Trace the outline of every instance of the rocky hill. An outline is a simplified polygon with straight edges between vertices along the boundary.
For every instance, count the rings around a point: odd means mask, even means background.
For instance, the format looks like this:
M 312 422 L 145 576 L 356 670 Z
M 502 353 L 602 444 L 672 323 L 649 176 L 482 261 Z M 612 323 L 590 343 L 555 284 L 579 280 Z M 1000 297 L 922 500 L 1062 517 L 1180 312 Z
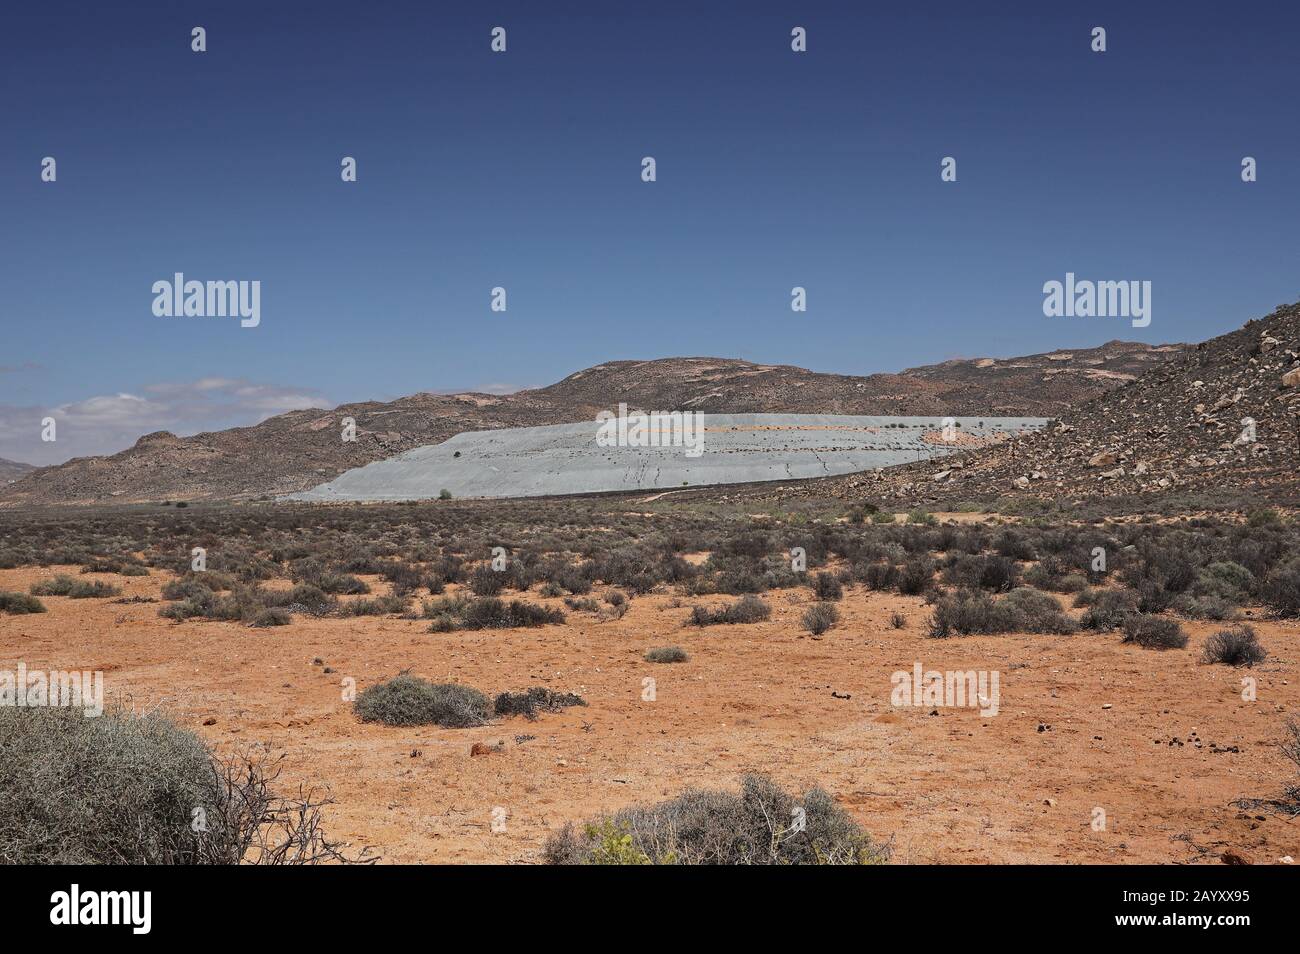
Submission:
M 563 406 L 602 408 L 621 401 L 662 410 L 687 409 L 715 413 L 804 413 L 946 415 L 991 414 L 1056 417 L 1083 401 L 1134 379 L 1188 345 L 1157 346 L 1114 341 L 1099 347 L 1005 359 L 958 359 L 893 374 L 877 374 L 865 377 L 819 373 L 796 367 L 711 358 L 684 358 L 639 362 L 618 360 L 580 371 L 549 387 L 524 393 Z
M 0 484 L 7 484 L 20 478 L 35 469 L 32 465 L 0 458 Z
M 1267 317 L 1178 353 L 1136 380 L 1084 402 L 1045 431 L 962 456 L 824 482 L 817 492 L 925 503 L 1021 494 L 1043 497 L 1137 494 L 1214 489 L 1248 491 L 1267 497 L 1292 499 L 1300 488 L 1300 303 L 1281 306 Z
M 508 395 L 420 393 L 388 403 L 370 402 L 344 405 L 330 411 L 304 410 L 278 415 L 255 426 L 182 437 L 163 431 L 143 436 L 132 448 L 111 456 L 77 459 L 42 469 L 0 489 L 0 506 L 176 500 L 253 499 L 308 489 L 352 468 L 471 430 L 563 423 L 589 419 L 623 401 L 633 408 L 734 413 L 761 412 L 927 415 L 1005 414 L 1056 417 L 1075 405 L 1127 382 L 1187 348 L 1112 342 L 1102 347 L 1008 359 L 966 359 L 902 372 L 861 377 L 818 373 L 801 368 L 716 358 L 683 358 L 610 362 L 576 373 L 551 386 Z M 347 443 L 341 438 L 346 418 L 355 420 L 356 439 Z

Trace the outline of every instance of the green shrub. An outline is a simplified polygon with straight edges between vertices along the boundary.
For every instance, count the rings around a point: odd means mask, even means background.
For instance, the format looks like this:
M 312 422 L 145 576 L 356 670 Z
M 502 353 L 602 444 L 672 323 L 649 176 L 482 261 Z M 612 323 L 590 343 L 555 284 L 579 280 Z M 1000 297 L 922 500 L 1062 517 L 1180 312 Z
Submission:
M 835 574 L 820 571 L 814 578 L 812 588 L 817 599 L 823 601 L 839 601 L 843 595 L 843 587 L 839 579 Z
M 265 608 L 255 614 L 249 625 L 254 627 L 261 628 L 287 625 L 291 623 L 292 617 L 288 611 L 282 608 Z
M 633 807 L 595 819 L 578 831 L 570 823 L 549 838 L 543 853 L 549 864 L 646 864 L 719 865 L 854 864 L 884 863 L 888 858 L 888 849 L 874 841 L 822 788 L 812 788 L 796 799 L 764 775 L 744 775 L 739 793 L 690 789 L 678 797 L 655 805 Z
M 1014 590 L 1006 596 L 1004 602 L 1012 608 L 1019 618 L 1020 631 L 1031 633 L 1066 635 L 1078 631 L 1078 624 L 1061 610 L 1060 606 L 1052 596 L 1028 587 L 1021 587 Z
M 919 595 L 931 589 L 934 584 L 935 561 L 926 554 L 907 561 L 900 571 L 897 582 L 898 592 L 904 595 Z
M 694 606 L 688 623 L 700 627 L 719 624 L 742 624 L 760 622 L 770 618 L 771 612 L 770 606 L 757 596 L 747 594 L 735 603 L 719 609 L 711 610 L 701 606 Z
M 281 607 L 293 612 L 300 612 L 315 616 L 323 616 L 332 613 L 338 605 L 338 601 L 315 585 L 307 583 L 300 583 L 285 591 L 263 591 L 262 598 L 267 605 Z
M 644 657 L 645 661 L 653 663 L 676 663 L 688 661 L 689 657 L 685 651 L 678 647 L 665 647 L 653 648 L 647 651 Z
M 490 565 L 481 565 L 471 572 L 467 581 L 467 586 L 475 595 L 486 597 L 499 595 L 505 587 L 507 580 L 505 572 L 494 570 Z
M 941 595 L 935 603 L 929 623 L 928 635 L 932 638 L 946 638 L 956 634 L 995 634 L 1021 631 L 1024 621 L 1014 606 L 1006 601 L 997 601 L 986 592 L 979 590 L 959 590 L 954 593 Z
M 1216 595 L 1192 596 L 1184 593 L 1174 601 L 1174 606 L 1177 611 L 1188 618 L 1221 621 L 1234 620 L 1240 617 L 1240 609 L 1226 598 Z
M 1134 643 L 1145 648 L 1158 649 L 1185 648 L 1188 642 L 1188 638 L 1177 621 L 1163 617 L 1142 613 L 1133 613 L 1126 618 L 1123 624 L 1124 635 L 1122 641 Z
M 952 559 L 943 574 L 945 581 L 956 586 L 983 589 L 993 592 L 1007 592 L 1018 584 L 1019 570 L 1014 560 L 998 555 L 960 555 Z
M 1263 602 L 1279 616 L 1287 618 L 1300 617 L 1300 557 L 1296 557 L 1285 563 L 1275 567 L 1268 575 L 1262 587 L 1261 595 Z
M 404 613 L 408 609 L 409 601 L 405 596 L 393 595 L 367 598 L 341 603 L 339 610 L 340 615 L 345 617 L 374 616 Z
M 33 596 L 64 596 L 75 599 L 86 598 L 104 598 L 118 595 L 122 592 L 118 586 L 101 581 L 80 580 L 65 574 L 59 574 L 53 578 L 33 584 L 29 589 Z
M 488 717 L 488 698 L 474 688 L 457 684 L 435 684 L 407 673 L 402 673 L 389 680 L 369 686 L 358 695 L 353 708 L 362 722 L 378 722 L 391 726 L 408 726 L 432 724 L 450 728 L 459 728 L 483 725 Z
M 324 573 L 308 581 L 327 594 L 336 595 L 353 595 L 366 594 L 370 592 L 370 588 L 365 582 L 350 574 L 342 573 Z
M 39 613 L 43 613 L 47 611 L 43 603 L 34 596 L 16 592 L 0 592 L 0 612 L 16 615 Z
M 1130 613 L 1136 612 L 1138 604 L 1138 595 L 1127 588 L 1085 590 L 1076 596 L 1075 605 L 1088 607 L 1080 621 L 1084 628 L 1097 631 L 1108 631 L 1120 626 Z
M 485 598 L 469 603 L 461 617 L 460 628 L 469 629 L 534 627 L 565 622 L 565 617 L 562 611 L 519 600 L 512 600 L 507 604 L 497 598 Z

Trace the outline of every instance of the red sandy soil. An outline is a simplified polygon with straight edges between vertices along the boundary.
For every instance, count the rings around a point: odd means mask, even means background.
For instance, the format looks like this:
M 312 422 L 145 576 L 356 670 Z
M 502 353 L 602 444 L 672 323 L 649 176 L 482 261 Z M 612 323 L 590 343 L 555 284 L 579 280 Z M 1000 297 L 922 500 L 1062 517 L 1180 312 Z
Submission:
M 1122 645 L 1117 634 L 926 638 L 922 600 L 851 589 L 840 604 L 843 621 L 819 640 L 805 634 L 797 621 L 811 598 L 807 590 L 771 592 L 772 620 L 749 625 L 682 628 L 692 602 L 667 595 L 635 598 L 625 618 L 603 622 L 572 612 L 567 624 L 524 630 L 430 633 L 427 622 L 394 618 L 296 619 L 290 626 L 256 630 L 236 623 L 164 621 L 155 605 L 45 597 L 46 615 L 0 616 L 0 667 L 104 670 L 107 692 L 140 707 L 161 705 L 223 752 L 262 743 L 288 755 L 283 783 L 328 786 L 338 803 L 326 809 L 327 832 L 356 846 L 373 845 L 386 862 L 536 862 L 547 835 L 568 820 L 675 795 L 687 786 L 734 787 L 743 771 L 765 771 L 789 787 L 821 784 L 877 838 L 892 839 L 895 861 L 917 863 L 1218 863 L 1225 850 L 1262 864 L 1300 855 L 1300 818 L 1234 807 L 1234 799 L 1275 797 L 1294 774 L 1277 749 L 1287 714 L 1300 714 L 1296 624 L 1256 623 L 1270 658 L 1252 670 L 1199 663 L 1201 643 L 1224 624 L 1189 623 L 1190 648 L 1161 652 Z M 471 729 L 396 728 L 360 723 L 342 698 L 341 679 L 352 677 L 360 689 L 405 668 L 434 681 L 459 681 L 490 693 L 539 685 L 581 694 L 590 705 Z M 893 707 L 890 675 L 920 661 L 926 670 L 996 669 L 1001 673 L 1001 713 L 983 718 L 975 709 Z M 0 571 L 0 590 L 20 590 L 70 567 Z M 125 595 L 159 595 L 163 574 L 144 578 L 90 575 L 122 585 Z M 641 660 L 647 648 L 681 645 L 692 657 L 686 664 L 652 665 Z M 471 758 L 472 743 L 501 741 L 505 751 Z M 1240 698 L 1245 675 L 1259 680 L 1255 703 Z M 655 702 L 642 701 L 643 678 L 657 679 Z M 505 809 L 505 831 L 492 832 L 493 809 Z M 1107 813 L 1106 831 L 1090 826 L 1097 807 Z M 905 629 L 889 627 L 895 610 L 907 615 Z

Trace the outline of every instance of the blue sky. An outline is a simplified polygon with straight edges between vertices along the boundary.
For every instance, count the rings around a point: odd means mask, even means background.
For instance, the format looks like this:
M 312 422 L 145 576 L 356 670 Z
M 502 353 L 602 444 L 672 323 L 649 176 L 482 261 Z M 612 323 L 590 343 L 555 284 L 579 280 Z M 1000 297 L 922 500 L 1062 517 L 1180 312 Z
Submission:
M 0 456 L 42 463 L 127 447 L 140 433 L 165 427 L 182 433 L 252 422 L 288 407 L 390 398 L 418 391 L 536 386 L 609 359 L 715 354 L 851 374 L 889 371 L 959 356 L 1006 356 L 1127 338 L 1153 342 L 1206 339 L 1300 297 L 1300 131 L 1294 49 L 1300 14 L 1294 4 L 912 3 L 885 9 L 858 3 L 191 3 L 51 3 L 6 7 L 0 27 L 0 332 Z M 1121 319 L 1045 318 L 1041 285 L 1070 271 L 1093 280 L 1151 280 L 1153 321 L 1142 330 Z M 245 330 L 233 319 L 155 318 L 151 285 L 179 271 L 194 279 L 261 281 L 262 324 Z M 39 442 L 39 418 L 50 412 L 61 422 L 57 444 Z M 808 288 L 808 312 L 790 312 L 790 288 Z M 790 51 L 791 27 L 808 29 L 808 53 Z M 358 182 L 340 181 L 341 157 L 357 157 Z M 490 289 L 507 288 L 508 312 L 489 311 Z M 489 50 L 491 27 L 507 28 L 507 53 Z M 957 158 L 958 181 L 940 182 L 941 157 Z M 191 52 L 190 29 L 205 26 L 209 51 Z M 641 182 L 640 159 L 655 156 L 659 181 Z M 57 159 L 58 182 L 40 182 L 42 157 Z M 1108 52 L 1091 52 L 1090 30 L 1106 27 Z M 1242 183 L 1240 161 L 1257 158 L 1259 181 Z

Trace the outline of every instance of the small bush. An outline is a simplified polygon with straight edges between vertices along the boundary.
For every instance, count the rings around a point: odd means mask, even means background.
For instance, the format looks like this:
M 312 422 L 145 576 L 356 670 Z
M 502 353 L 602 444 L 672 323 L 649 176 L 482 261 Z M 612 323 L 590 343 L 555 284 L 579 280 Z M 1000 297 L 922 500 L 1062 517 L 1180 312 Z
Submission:
M 424 616 L 434 619 L 430 631 L 445 632 L 461 629 L 472 630 L 494 628 L 536 627 L 565 621 L 565 614 L 560 610 L 518 600 L 507 603 L 495 597 L 476 599 L 459 596 L 424 603 Z
M 1188 642 L 1188 638 L 1177 621 L 1162 617 L 1138 612 L 1131 614 L 1124 620 L 1123 627 L 1124 635 L 1122 641 L 1134 643 L 1145 648 L 1158 649 L 1185 648 Z
M 1140 580 L 1137 586 L 1138 603 L 1137 608 L 1140 613 L 1153 614 L 1162 612 L 1171 607 L 1177 597 L 1177 593 L 1167 589 L 1158 582 L 1150 580 Z
M 893 629 L 904 629 L 907 623 L 907 618 L 902 612 L 893 612 L 890 616 L 890 624 Z
M 988 594 L 979 590 L 960 590 L 954 593 L 941 595 L 935 603 L 929 626 L 929 636 L 933 638 L 946 638 L 952 635 L 989 634 L 1015 632 L 1022 629 L 1024 621 L 1013 605 L 1005 601 L 996 601 Z
M 519 693 L 501 693 L 494 699 L 494 713 L 499 716 L 524 715 L 530 720 L 536 720 L 538 710 L 557 712 L 567 707 L 578 706 L 586 706 L 586 701 L 574 693 L 559 693 L 545 687 L 536 686 Z
M 1028 587 L 1020 587 L 1008 594 L 1005 601 L 1015 612 L 1020 619 L 1020 628 L 1022 632 L 1065 635 L 1075 633 L 1079 628 L 1075 620 L 1063 613 L 1057 601 L 1049 595 Z
M 839 612 L 832 603 L 815 603 L 804 612 L 801 622 L 804 628 L 813 635 L 818 636 L 822 634 L 839 622 Z
M 1275 567 L 1267 576 L 1261 590 L 1261 597 L 1264 603 L 1279 616 L 1287 618 L 1300 617 L 1300 558 L 1294 558 L 1288 562 Z
M 957 586 L 982 589 L 994 592 L 1002 592 L 1009 591 L 1018 583 L 1019 571 L 1014 561 L 1006 557 L 995 555 L 962 555 L 954 559 L 944 571 L 944 581 Z
M 1217 595 L 1193 596 L 1184 594 L 1175 600 L 1174 606 L 1177 611 L 1188 618 L 1219 621 L 1236 620 L 1240 615 L 1240 609 L 1227 599 Z
M 1108 631 L 1120 626 L 1130 613 L 1136 612 L 1138 605 L 1138 595 L 1131 590 L 1124 588 L 1100 589 L 1084 591 L 1077 596 L 1074 605 L 1088 607 L 1080 621 L 1084 628 L 1096 631 Z
M 100 581 L 80 580 L 65 574 L 60 574 L 51 579 L 38 582 L 30 587 L 30 593 L 34 596 L 64 596 L 75 599 L 86 598 L 102 598 L 120 595 L 121 589 L 115 585 Z
M 733 604 L 713 611 L 699 605 L 694 607 L 688 623 L 701 627 L 718 624 L 739 624 L 760 622 L 769 619 L 771 614 L 770 606 L 755 595 L 746 595 Z
M 342 573 L 325 573 L 308 580 L 326 594 L 339 595 L 353 595 L 366 594 L 370 592 L 370 588 L 365 582 L 350 574 Z
M 1269 508 L 1261 508 L 1248 513 L 1247 522 L 1248 526 L 1256 529 L 1280 526 L 1282 522 L 1281 518 L 1277 511 Z
M 406 596 L 392 595 L 373 598 L 365 598 L 340 604 L 339 614 L 345 617 L 376 616 L 403 613 L 407 610 L 409 602 Z
M 0 612 L 16 615 L 39 613 L 43 613 L 47 611 L 43 603 L 34 596 L 16 592 L 0 592 Z
M 162 587 L 162 598 L 169 601 L 204 598 L 215 592 L 230 590 L 234 585 L 234 580 L 223 573 L 213 572 L 192 572 L 172 580 L 168 580 Z
M 468 588 L 477 596 L 488 597 L 499 595 L 505 587 L 508 578 L 504 571 L 496 571 L 489 565 L 481 565 L 471 572 L 467 581 Z
M 689 657 L 687 653 L 679 647 L 672 646 L 668 647 L 651 648 L 644 656 L 645 661 L 653 663 L 678 663 L 688 661 Z
M 787 793 L 766 776 L 744 775 L 739 793 L 689 789 L 680 796 L 657 805 L 632 807 L 587 823 L 579 833 L 570 823 L 548 840 L 543 855 L 549 864 L 830 865 L 884 863 L 889 851 L 871 839 L 842 807 L 820 788 L 812 788 L 797 798 Z M 801 830 L 795 830 L 792 819 L 802 817 Z
M 1258 642 L 1257 636 L 1253 628 L 1247 625 L 1242 625 L 1219 631 L 1207 639 L 1203 649 L 1203 660 L 1210 664 L 1221 663 L 1233 666 L 1252 666 L 1256 663 L 1261 662 L 1267 657 L 1267 652 Z
M 820 572 L 814 578 L 812 589 L 817 599 L 823 601 L 839 601 L 843 595 L 843 587 L 838 577 L 832 573 Z
M 860 566 L 855 566 L 853 570 L 854 578 L 866 585 L 869 589 L 878 591 L 892 589 L 899 586 L 900 570 L 898 566 L 888 562 L 876 562 Z
M 468 629 L 534 627 L 565 622 L 563 611 L 513 599 L 508 605 L 495 598 L 477 600 L 467 608 L 462 618 L 462 627 Z
M 302 612 L 315 616 L 323 616 L 332 612 L 338 604 L 337 600 L 313 584 L 300 583 L 285 591 L 263 593 L 262 598 L 269 605 L 282 607 L 292 612 Z
M 292 620 L 291 614 L 283 608 L 266 608 L 257 612 L 253 617 L 249 625 L 253 627 L 262 628 L 289 625 Z
M 919 595 L 927 591 L 934 585 L 933 578 L 935 570 L 935 562 L 927 555 L 909 560 L 903 567 L 899 576 L 897 586 L 900 593 L 906 595 Z
M 378 722 L 391 726 L 408 726 L 434 724 L 451 729 L 485 725 L 488 715 L 488 698 L 474 688 L 457 684 L 435 684 L 407 673 L 402 673 L 392 679 L 369 686 L 358 695 L 353 708 L 362 722 Z

